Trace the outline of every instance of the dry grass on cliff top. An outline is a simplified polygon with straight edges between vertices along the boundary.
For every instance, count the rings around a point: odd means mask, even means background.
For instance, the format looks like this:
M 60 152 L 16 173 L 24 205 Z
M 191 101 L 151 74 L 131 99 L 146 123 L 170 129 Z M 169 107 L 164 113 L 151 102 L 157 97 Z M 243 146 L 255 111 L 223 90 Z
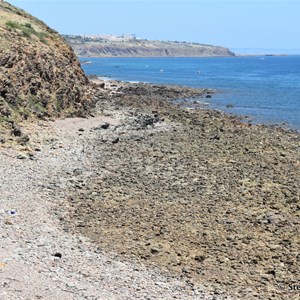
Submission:
M 48 43 L 53 40 L 54 34 L 56 39 L 61 37 L 57 33 L 49 28 L 41 21 L 22 10 L 13 6 L 6 2 L 0 2 L 0 31 L 4 33 L 2 35 L 1 33 L 0 44 L 1 49 L 10 49 L 10 47 L 13 43 L 14 39 L 8 40 L 6 35 L 9 34 L 16 39 L 16 36 L 26 38 L 32 39 L 32 41 L 39 41 L 44 43 Z

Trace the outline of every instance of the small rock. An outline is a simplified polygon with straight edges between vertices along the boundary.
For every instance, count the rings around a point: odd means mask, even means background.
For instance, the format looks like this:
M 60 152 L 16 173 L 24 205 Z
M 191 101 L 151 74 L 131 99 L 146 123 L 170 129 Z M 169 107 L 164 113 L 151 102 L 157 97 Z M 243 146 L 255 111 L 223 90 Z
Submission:
M 228 236 L 225 238 L 229 241 L 234 241 L 235 240 L 235 236 L 233 235 L 229 235 L 231 236 Z
M 205 256 L 203 255 L 196 255 L 194 259 L 199 262 L 203 262 L 205 260 Z
M 141 136 L 133 136 L 130 138 L 134 141 L 142 141 L 143 139 L 143 137 Z
M 101 126 L 98 126 L 102 129 L 108 129 L 110 125 L 108 122 L 105 122 L 99 125 Z
M 102 123 L 98 126 L 91 129 L 93 130 L 95 130 L 108 129 L 110 126 L 110 124 L 106 122 Z
M 15 157 L 18 159 L 19 159 L 23 160 L 27 158 L 26 155 L 25 155 L 21 153 L 22 154 L 19 154 Z
M 77 168 L 73 170 L 73 174 L 76 176 L 82 175 L 83 171 L 82 169 L 78 168 Z
M 294 196 L 295 197 L 292 197 L 286 200 L 286 203 L 289 204 L 295 204 L 299 202 L 300 202 L 300 199 L 298 197 Z
M 150 252 L 153 254 L 156 254 L 160 252 L 160 250 L 156 248 L 151 248 Z
M 16 215 L 17 213 L 18 212 L 14 209 L 10 209 L 12 210 L 7 210 L 6 213 L 10 215 Z
M 63 258 L 62 257 L 62 254 L 59 252 L 55 252 L 57 253 L 53 254 L 53 256 L 59 259 Z
M 188 268 L 184 267 L 182 269 L 182 273 L 189 274 L 190 274 L 190 270 Z
M 18 136 L 17 142 L 21 145 L 25 146 L 26 144 L 30 139 L 28 135 L 26 134 L 22 134 L 19 138 Z
M 19 126 L 15 125 L 14 126 L 12 130 L 12 134 L 17 137 L 20 137 L 22 134 L 22 132 Z
M 29 154 L 28 152 L 28 155 L 29 159 L 34 160 L 35 159 L 34 154 L 30 152 Z
M 5 220 L 4 223 L 6 225 L 13 225 L 13 222 L 10 220 Z
M 115 144 L 119 142 L 119 137 L 113 137 L 111 141 L 112 144 Z

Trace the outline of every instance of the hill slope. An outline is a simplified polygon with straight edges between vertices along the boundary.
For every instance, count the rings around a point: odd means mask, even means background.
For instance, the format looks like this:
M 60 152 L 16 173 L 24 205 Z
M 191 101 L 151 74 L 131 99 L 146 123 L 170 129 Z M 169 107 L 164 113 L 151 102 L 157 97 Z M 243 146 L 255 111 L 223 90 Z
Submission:
M 180 42 L 162 41 L 151 41 L 132 38 L 126 38 L 111 36 L 101 36 L 97 35 L 95 36 L 65 35 L 64 37 L 74 50 L 77 55 L 81 57 L 192 57 L 215 56 L 234 56 L 234 53 L 228 49 L 223 47 L 193 43 Z
M 91 98 L 87 85 L 88 81 L 73 51 L 59 34 L 51 29 L 41 21 L 35 18 L 24 11 L 15 7 L 4 1 L 0 1 L 0 111 L 1 125 L 33 117 L 45 118 L 48 117 L 53 117 L 64 114 L 80 114 L 84 113 L 85 107 L 89 102 Z

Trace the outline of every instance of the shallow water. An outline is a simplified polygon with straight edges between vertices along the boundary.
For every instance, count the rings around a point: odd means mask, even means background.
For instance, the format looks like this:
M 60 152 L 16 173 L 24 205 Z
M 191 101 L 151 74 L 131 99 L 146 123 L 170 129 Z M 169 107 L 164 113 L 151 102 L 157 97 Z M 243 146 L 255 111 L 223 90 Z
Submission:
M 300 130 L 300 56 L 257 56 L 251 57 L 193 58 L 89 58 L 90 63 L 82 66 L 88 75 L 96 75 L 124 81 L 144 82 L 181 85 L 196 87 L 212 88 L 221 91 L 210 99 L 204 99 L 211 108 L 219 109 L 231 113 L 249 116 L 254 123 L 266 123 L 277 124 L 286 123 L 287 127 Z

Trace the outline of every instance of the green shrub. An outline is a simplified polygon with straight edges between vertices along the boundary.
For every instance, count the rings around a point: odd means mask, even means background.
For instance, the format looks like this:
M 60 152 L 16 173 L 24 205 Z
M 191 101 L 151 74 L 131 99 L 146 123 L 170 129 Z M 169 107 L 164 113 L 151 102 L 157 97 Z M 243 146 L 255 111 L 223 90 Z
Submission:
M 7 21 L 6 24 L 7 27 L 14 29 L 19 29 L 19 25 L 20 26 L 18 23 L 11 21 Z
M 46 33 L 42 32 L 36 32 L 36 34 L 35 34 L 39 39 L 42 43 L 47 44 L 48 44 L 48 43 L 46 39 L 47 38 L 50 36 Z
M 24 37 L 31 38 L 32 35 L 34 35 L 38 37 L 40 41 L 46 44 L 47 42 L 45 38 L 49 37 L 47 36 L 49 35 L 43 32 L 38 32 L 34 29 L 30 23 L 25 23 L 24 25 L 16 22 L 11 21 L 7 21 L 6 24 L 7 27 L 11 29 L 18 30 L 16 29 L 21 30 L 22 33 Z
M 23 29 L 22 32 L 23 36 L 28 37 L 26 38 L 31 38 L 31 33 L 28 31 Z

